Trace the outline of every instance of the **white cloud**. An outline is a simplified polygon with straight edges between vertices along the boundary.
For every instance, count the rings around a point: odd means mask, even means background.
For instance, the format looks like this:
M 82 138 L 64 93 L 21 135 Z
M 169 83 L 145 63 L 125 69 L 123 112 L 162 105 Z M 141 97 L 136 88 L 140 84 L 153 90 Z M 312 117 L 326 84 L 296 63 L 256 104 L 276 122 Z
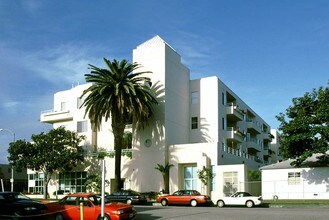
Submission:
M 2 57 L 0 63 L 6 63 L 7 72 L 11 72 L 13 78 L 16 78 L 22 80 L 22 73 L 26 74 L 30 74 L 37 78 L 45 80 L 54 84 L 69 84 L 81 82 L 82 84 L 85 80 L 83 75 L 88 72 L 88 64 L 92 64 L 98 66 L 102 66 L 102 59 L 96 54 L 103 49 L 92 47 L 68 44 L 58 46 L 55 48 L 46 48 L 36 51 L 24 51 L 6 47 L 2 47 L 2 51 L 0 54 Z M 20 62 L 17 62 L 18 58 Z
M 35 72 L 39 77 L 43 78 L 48 81 L 55 83 L 73 83 L 80 82 L 84 81 L 84 75 L 86 72 L 88 67 L 88 63 L 93 62 L 93 58 L 88 55 L 88 52 L 83 49 L 69 45 L 62 45 L 58 47 L 46 49 L 29 55 L 26 59 L 25 66 L 29 69 Z

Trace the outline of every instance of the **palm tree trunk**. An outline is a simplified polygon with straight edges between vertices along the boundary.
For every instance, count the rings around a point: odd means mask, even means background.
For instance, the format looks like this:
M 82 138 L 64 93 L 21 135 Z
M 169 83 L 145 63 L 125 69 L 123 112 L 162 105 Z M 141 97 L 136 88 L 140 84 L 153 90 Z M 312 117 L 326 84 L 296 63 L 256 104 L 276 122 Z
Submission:
M 120 122 L 120 116 L 114 116 L 114 114 L 112 114 L 112 127 L 114 138 L 115 159 L 115 179 L 113 183 L 113 188 L 111 188 L 115 191 L 117 191 L 121 189 L 121 158 L 123 141 L 123 137 L 125 126 L 125 124 Z
M 165 172 L 167 173 L 163 174 L 164 183 L 165 189 L 164 187 L 164 192 L 165 194 L 169 194 L 169 172 Z

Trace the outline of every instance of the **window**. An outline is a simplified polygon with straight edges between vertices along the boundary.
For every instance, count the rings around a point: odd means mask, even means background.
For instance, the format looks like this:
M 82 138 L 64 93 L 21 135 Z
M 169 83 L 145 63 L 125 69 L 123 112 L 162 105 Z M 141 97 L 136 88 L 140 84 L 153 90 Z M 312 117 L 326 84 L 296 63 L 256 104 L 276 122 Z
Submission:
M 66 102 L 61 102 L 61 111 L 68 111 L 68 103 Z
M 77 100 L 77 109 L 81 108 L 83 103 L 85 99 L 85 97 L 80 98 L 82 97 L 78 97 Z
M 192 117 L 191 120 L 191 128 L 193 129 L 197 129 L 198 127 L 198 117 Z
M 195 166 L 188 166 L 184 167 L 184 189 L 189 190 L 197 190 L 197 178 L 198 180 L 197 173 L 197 167 Z
M 222 91 L 222 105 L 226 105 L 226 98 L 224 93 Z
M 300 172 L 288 172 L 288 185 L 296 185 L 300 184 Z
M 68 191 L 72 193 L 81 192 L 86 192 L 85 182 L 86 182 L 87 173 L 85 172 L 64 172 L 66 173 L 61 173 L 59 176 L 59 190 L 63 190 Z
M 28 177 L 29 182 L 34 182 L 34 184 L 32 183 L 31 186 L 33 187 L 29 187 L 29 193 L 42 194 L 43 194 L 43 190 L 44 174 L 42 173 L 37 173 L 33 174 L 29 174 Z
M 191 92 L 191 104 L 198 104 L 199 102 L 199 93 L 197 92 Z
M 83 132 L 87 132 L 88 130 L 88 125 L 87 121 L 78 121 L 77 124 L 77 132 L 79 133 Z
M 223 173 L 224 181 L 224 187 L 223 191 L 226 196 L 229 196 L 236 192 L 238 188 L 238 172 L 234 171 L 236 172 L 225 172 Z

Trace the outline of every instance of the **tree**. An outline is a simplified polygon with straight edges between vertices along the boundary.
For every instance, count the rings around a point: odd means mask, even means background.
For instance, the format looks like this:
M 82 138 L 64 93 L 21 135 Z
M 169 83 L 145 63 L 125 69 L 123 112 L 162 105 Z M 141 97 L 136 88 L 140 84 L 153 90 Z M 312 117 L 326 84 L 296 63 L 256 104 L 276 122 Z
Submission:
M 87 189 L 87 190 L 98 193 L 101 193 L 102 189 L 102 179 L 101 175 L 89 175 L 86 180 L 85 185 Z M 107 180 L 105 180 L 105 184 L 108 185 L 111 183 Z
M 85 138 L 74 132 L 65 130 L 65 128 L 61 127 L 59 128 L 50 130 L 47 134 L 43 132 L 37 135 L 31 135 L 32 142 L 27 142 L 23 140 L 18 140 L 11 143 L 8 149 L 9 155 L 8 159 L 11 165 L 20 173 L 23 169 L 29 169 L 44 173 L 44 198 L 47 198 L 48 184 L 53 173 L 71 170 L 78 165 L 78 163 L 83 161 L 84 157 L 80 143 Z
M 124 132 L 123 139 L 123 148 L 126 149 L 131 149 L 132 147 L 132 133 L 130 132 Z
M 166 194 L 169 194 L 169 172 L 171 167 L 175 165 L 171 164 L 170 164 L 167 162 L 164 166 L 159 164 L 156 165 L 158 166 L 154 168 L 161 172 L 162 176 L 163 176 L 164 184 L 164 191 L 162 191 Z
M 282 155 L 286 158 L 292 158 L 297 160 L 291 165 L 299 166 L 310 156 L 315 153 L 325 153 L 329 148 L 329 129 L 328 125 L 329 119 L 329 88 L 320 87 L 318 90 L 314 89 L 310 92 L 305 93 L 303 97 L 293 98 L 292 103 L 294 104 L 287 109 L 286 108 L 285 114 L 281 113 L 276 117 L 280 123 L 279 129 L 282 133 L 279 140 L 280 142 Z
M 151 79 L 142 75 L 149 72 L 133 72 L 141 66 L 136 63 L 130 64 L 127 60 L 123 60 L 120 62 L 114 59 L 113 62 L 104 58 L 103 59 L 108 69 L 102 69 L 89 64 L 91 71 L 89 74 L 85 74 L 86 82 L 94 83 L 90 87 L 83 92 L 82 96 L 86 96 L 83 104 L 86 108 L 85 115 L 88 115 L 95 130 L 99 130 L 103 117 L 107 122 L 110 118 L 114 139 L 115 161 L 115 180 L 113 184 L 113 190 L 120 190 L 121 180 L 121 151 L 124 144 L 124 130 L 127 124 L 130 124 L 133 120 L 137 128 L 141 126 L 142 127 L 153 114 L 153 105 L 158 103 L 155 97 L 155 94 L 151 88 Z
M 208 181 L 212 180 L 214 176 L 212 172 L 211 168 L 206 168 L 204 165 L 202 169 L 203 170 L 199 170 L 197 171 L 198 177 L 205 186 L 209 185 L 208 184 Z
M 248 181 L 261 181 L 261 171 L 259 170 L 248 170 Z

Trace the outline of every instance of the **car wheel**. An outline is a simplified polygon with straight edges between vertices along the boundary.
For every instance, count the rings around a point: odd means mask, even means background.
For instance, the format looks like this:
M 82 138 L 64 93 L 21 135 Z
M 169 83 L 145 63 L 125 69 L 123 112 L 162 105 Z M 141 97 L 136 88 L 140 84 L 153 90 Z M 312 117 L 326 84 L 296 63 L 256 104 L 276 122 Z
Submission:
M 127 204 L 131 205 L 132 204 L 132 200 L 131 199 L 127 199 L 126 201 L 126 205 Z
M 191 200 L 190 204 L 192 207 L 196 207 L 198 203 L 196 200 Z
M 104 218 L 102 219 L 101 215 L 99 215 L 97 219 L 99 220 L 111 220 L 110 216 L 106 214 L 104 214 Z
M 168 201 L 166 199 L 162 199 L 161 202 L 162 207 L 163 206 L 167 206 L 168 205 Z
M 246 207 L 250 208 L 254 206 L 254 205 L 253 201 L 249 200 L 248 200 L 245 205 L 246 205 Z
M 62 214 L 59 213 L 55 215 L 55 220 L 64 220 L 64 218 Z
M 220 208 L 225 206 L 225 204 L 223 200 L 219 200 L 218 202 L 217 200 L 217 207 L 221 207 Z

